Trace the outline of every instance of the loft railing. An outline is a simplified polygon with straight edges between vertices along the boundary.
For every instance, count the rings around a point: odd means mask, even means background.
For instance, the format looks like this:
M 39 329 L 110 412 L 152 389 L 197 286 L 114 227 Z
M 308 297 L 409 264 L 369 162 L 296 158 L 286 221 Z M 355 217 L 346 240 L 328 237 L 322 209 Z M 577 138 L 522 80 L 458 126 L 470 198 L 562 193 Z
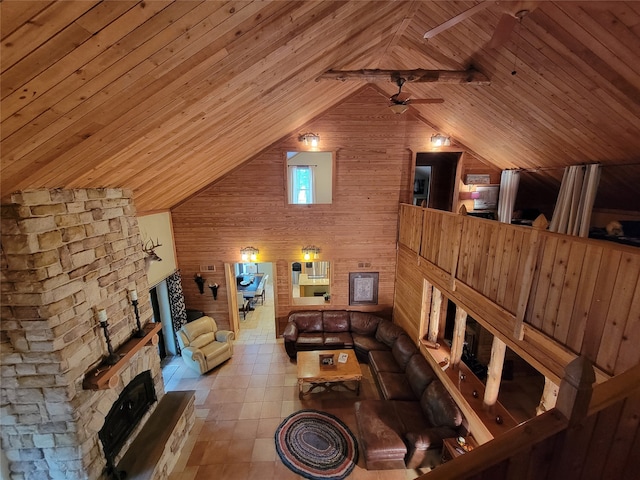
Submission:
M 548 368 L 551 377 L 557 379 L 565 365 L 579 354 L 594 360 L 600 381 L 640 364 L 640 329 L 636 326 L 640 313 L 640 249 L 606 241 L 587 239 L 436 210 L 401 204 L 399 235 L 399 266 L 404 259 L 409 266 L 410 251 L 427 261 L 422 267 L 431 281 L 448 296 L 465 305 L 470 313 L 477 313 L 495 324 L 495 329 L 533 345 L 532 356 L 548 356 Z

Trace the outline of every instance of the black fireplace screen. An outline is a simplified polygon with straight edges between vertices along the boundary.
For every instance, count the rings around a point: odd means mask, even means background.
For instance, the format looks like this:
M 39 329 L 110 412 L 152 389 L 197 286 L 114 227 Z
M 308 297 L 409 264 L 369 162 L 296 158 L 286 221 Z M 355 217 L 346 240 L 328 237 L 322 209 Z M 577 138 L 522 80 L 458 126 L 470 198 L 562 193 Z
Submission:
M 145 371 L 133 379 L 125 388 L 106 417 L 104 426 L 99 433 L 99 437 L 103 445 L 105 456 L 110 463 L 119 452 L 144 415 L 156 400 L 156 396 L 150 371 Z

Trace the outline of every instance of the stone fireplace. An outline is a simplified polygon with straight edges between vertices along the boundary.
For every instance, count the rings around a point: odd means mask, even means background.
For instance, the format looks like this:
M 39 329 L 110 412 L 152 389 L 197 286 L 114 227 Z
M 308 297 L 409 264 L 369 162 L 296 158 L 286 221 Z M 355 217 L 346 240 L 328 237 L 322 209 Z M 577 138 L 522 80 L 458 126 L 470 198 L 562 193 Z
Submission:
M 149 300 L 145 264 L 131 192 L 120 189 L 41 190 L 13 193 L 10 203 L 2 205 L 1 227 L 2 297 L 2 316 L 0 346 L 2 383 L 1 388 L 1 441 L 13 479 L 105 479 L 106 460 L 99 435 L 107 416 L 127 385 L 140 374 L 147 371 L 158 402 L 165 396 L 157 347 L 150 343 L 143 345 L 120 366 L 107 387 L 86 389 L 85 377 L 101 365 L 107 351 L 104 334 L 96 318 L 96 311 L 106 309 L 112 345 L 116 350 L 131 338 L 137 326 L 128 293 L 131 288 L 140 292 L 138 307 L 142 326 L 152 320 L 152 310 Z M 131 437 L 135 437 L 158 404 L 154 401 Z M 130 439 L 120 449 L 125 452 Z

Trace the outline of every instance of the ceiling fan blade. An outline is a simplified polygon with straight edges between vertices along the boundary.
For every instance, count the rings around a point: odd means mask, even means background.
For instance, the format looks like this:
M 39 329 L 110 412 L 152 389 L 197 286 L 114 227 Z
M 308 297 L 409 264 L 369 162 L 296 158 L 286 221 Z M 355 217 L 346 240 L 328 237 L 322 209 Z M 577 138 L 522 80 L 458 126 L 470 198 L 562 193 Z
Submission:
M 453 17 L 447 21 L 432 29 L 426 32 L 423 37 L 425 39 L 429 39 L 450 28 L 454 26 L 478 12 L 486 8 L 495 2 L 491 0 L 486 0 L 477 4 L 463 12 Z
M 411 94 L 402 92 L 393 96 L 394 100 L 399 102 L 403 102 L 407 101 L 410 97 L 410 95 Z
M 488 44 L 488 48 L 493 49 L 500 47 L 507 42 L 512 32 L 519 20 L 518 18 L 505 12 L 501 17 L 490 41 Z
M 429 98 L 427 99 L 411 99 L 410 98 L 409 103 L 413 105 L 418 104 L 435 104 L 444 103 L 444 99 L 440 98 Z

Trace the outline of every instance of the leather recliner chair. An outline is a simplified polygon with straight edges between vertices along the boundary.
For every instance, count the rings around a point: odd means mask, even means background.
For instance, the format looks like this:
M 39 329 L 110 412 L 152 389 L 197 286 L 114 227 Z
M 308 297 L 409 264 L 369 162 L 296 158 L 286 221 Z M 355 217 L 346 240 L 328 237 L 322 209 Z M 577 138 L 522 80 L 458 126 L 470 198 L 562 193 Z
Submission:
M 234 332 L 226 330 L 218 330 L 215 319 L 205 316 L 186 324 L 178 330 L 177 335 L 178 342 L 182 351 L 181 355 L 186 365 L 202 375 L 227 360 L 233 355 L 233 341 L 235 337 Z

